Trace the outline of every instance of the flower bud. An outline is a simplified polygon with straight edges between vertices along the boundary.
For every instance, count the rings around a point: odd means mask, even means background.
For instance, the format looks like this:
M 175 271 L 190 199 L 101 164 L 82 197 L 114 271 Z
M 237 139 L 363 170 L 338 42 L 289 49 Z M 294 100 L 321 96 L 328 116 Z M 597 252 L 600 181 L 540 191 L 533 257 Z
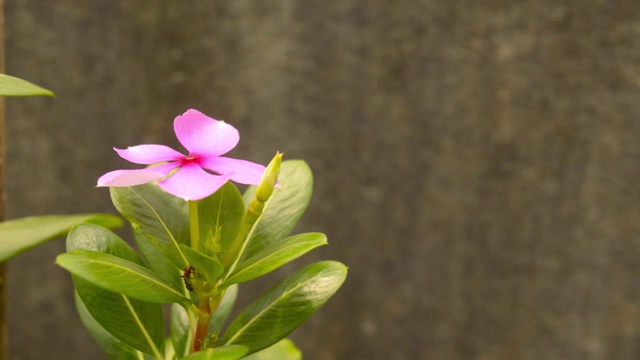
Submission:
M 260 182 L 257 187 L 255 196 L 257 200 L 261 202 L 265 202 L 269 199 L 272 194 L 277 183 L 278 177 L 280 171 L 281 165 L 281 161 L 283 154 L 278 151 L 275 156 L 269 164 L 266 169 L 264 173 Z

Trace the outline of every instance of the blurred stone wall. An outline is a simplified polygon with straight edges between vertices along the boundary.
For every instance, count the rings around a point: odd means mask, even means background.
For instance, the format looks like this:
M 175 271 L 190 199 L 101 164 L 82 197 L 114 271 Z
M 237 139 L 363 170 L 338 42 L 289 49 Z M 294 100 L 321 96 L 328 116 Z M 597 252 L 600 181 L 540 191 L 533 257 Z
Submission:
M 237 126 L 243 139 L 233 155 L 266 163 L 278 149 L 288 158 L 305 158 L 316 174 L 314 199 L 297 231 L 326 231 L 331 245 L 304 257 L 297 265 L 319 259 L 337 259 L 351 266 L 345 287 L 292 337 L 310 359 L 436 359 L 565 359 L 640 359 L 640 4 L 632 0 L 599 0 L 445 1 L 429 0 L 245 1 L 138 1 L 6 0 L 6 71 L 55 90 L 56 98 L 9 99 L 6 107 L 8 218 L 37 214 L 112 211 L 107 190 L 93 188 L 100 174 L 126 165 L 110 148 L 145 143 L 176 144 L 171 126 L 174 116 L 192 107 Z M 75 315 L 70 276 L 52 263 L 65 246 L 60 240 L 27 253 L 9 263 L 11 359 L 99 359 L 102 355 Z M 242 289 L 245 302 L 270 284 L 250 283 Z M 271 277 L 274 281 L 294 269 L 288 266 Z

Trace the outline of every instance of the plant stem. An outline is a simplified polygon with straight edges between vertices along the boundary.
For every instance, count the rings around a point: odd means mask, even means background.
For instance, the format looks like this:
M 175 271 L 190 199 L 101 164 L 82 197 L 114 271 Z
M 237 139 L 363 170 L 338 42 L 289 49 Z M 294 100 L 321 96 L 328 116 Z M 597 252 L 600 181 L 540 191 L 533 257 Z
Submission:
M 242 251 L 241 251 L 247 240 L 247 236 L 251 231 L 258 218 L 261 216 L 265 206 L 265 202 L 261 202 L 256 199 L 254 199 L 249 206 L 245 215 L 245 217 L 237 234 L 231 246 L 223 258 L 222 263 L 229 274 L 233 270 L 234 262 L 239 256 Z
M 198 319 L 197 320 L 196 330 L 192 347 L 192 351 L 194 352 L 202 350 L 202 346 L 205 342 L 208 332 L 209 323 L 212 315 L 218 308 L 222 300 L 225 291 L 219 291 L 217 288 L 213 296 L 205 295 L 200 296 L 197 314 Z
M 209 297 L 199 292 L 199 300 L 198 309 L 196 313 L 197 317 L 196 331 L 194 337 L 192 347 L 192 352 L 200 351 L 207 335 L 209 321 L 211 314 L 211 310 L 209 306 Z M 197 201 L 188 201 L 189 211 L 190 234 L 191 246 L 194 250 L 198 250 L 199 246 L 200 235 L 198 213 L 198 206 Z
M 192 346 L 192 352 L 200 351 L 207 335 L 209 321 L 211 316 L 211 310 L 209 304 L 209 296 L 200 296 L 199 301 L 197 316 L 197 321 L 196 330 Z
M 200 239 L 200 235 L 198 213 L 198 205 L 197 201 L 188 201 L 189 207 L 190 234 L 191 236 L 191 246 L 194 250 L 198 250 Z
M 252 224 L 249 224 L 245 221 L 243 221 L 239 230 L 231 246 L 224 256 L 221 261 L 224 266 L 226 271 L 230 272 L 233 262 L 237 256 L 240 249 L 245 239 L 252 227 Z

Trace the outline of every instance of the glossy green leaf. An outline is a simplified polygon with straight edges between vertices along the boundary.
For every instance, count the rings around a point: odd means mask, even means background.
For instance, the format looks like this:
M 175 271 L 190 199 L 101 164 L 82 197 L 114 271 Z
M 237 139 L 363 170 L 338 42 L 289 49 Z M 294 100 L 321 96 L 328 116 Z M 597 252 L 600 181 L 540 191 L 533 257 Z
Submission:
M 164 337 L 162 309 L 160 305 L 129 298 L 120 294 L 100 288 L 77 276 L 72 275 L 76 291 L 82 302 L 82 306 L 91 314 L 91 318 L 111 335 L 129 346 L 147 353 L 152 353 L 161 346 Z M 73 228 L 70 232 L 67 239 L 67 251 L 88 251 L 108 254 L 142 266 L 141 261 L 133 249 L 115 234 L 104 228 L 89 224 L 82 224 Z
M 188 356 L 183 358 L 183 360 L 234 360 L 241 359 L 249 351 L 248 347 L 241 345 L 232 345 L 228 346 L 224 346 L 216 348 L 210 348 L 199 352 L 193 353 Z
M 238 285 L 232 285 L 226 289 L 222 300 L 218 308 L 211 317 L 209 326 L 208 331 L 209 334 L 215 333 L 220 334 L 224 325 L 234 306 L 237 298 L 238 290 Z
M 132 360 L 138 360 L 142 359 L 142 354 L 130 346 L 117 339 L 102 327 L 91 315 L 77 293 L 75 296 L 77 310 L 83 323 L 92 335 L 102 349 L 111 359 Z
M 164 191 L 156 184 L 150 183 L 132 187 L 110 187 L 113 204 L 124 218 L 131 223 L 132 227 L 151 239 L 156 241 L 178 270 L 182 270 L 187 265 L 186 260 L 180 254 L 179 244 L 189 245 L 190 240 L 188 211 L 187 202 Z
M 181 248 L 190 265 L 210 283 L 215 284 L 220 278 L 220 276 L 224 270 L 223 265 L 217 260 L 193 249 L 193 248 L 181 244 Z
M 237 344 L 243 344 L 250 348 L 249 354 L 259 351 L 272 345 L 284 338 L 304 322 L 330 298 L 338 289 L 346 278 L 347 269 L 343 264 L 333 261 L 324 261 L 312 264 L 296 272 L 284 280 L 277 284 L 242 311 L 229 327 L 224 336 L 222 343 L 226 345 Z
M 75 225 L 79 223 L 93 223 L 108 228 L 118 228 L 123 225 L 123 221 L 119 217 L 108 214 L 82 214 L 80 215 L 60 215 L 28 217 L 7 221 L 0 223 L 0 262 L 5 261 L 27 250 L 37 246 L 43 243 L 66 235 L 69 230 Z
M 232 182 L 228 182 L 212 195 L 197 202 L 199 219 L 200 237 L 201 242 L 200 247 L 207 255 L 218 255 L 222 257 L 230 247 L 240 227 L 245 211 L 243 200 L 236 186 Z M 220 246 L 217 250 L 213 243 L 215 238 L 217 238 Z
M 178 269 L 171 261 L 168 256 L 163 250 L 160 244 L 143 234 L 135 228 L 133 231 L 136 244 L 148 268 L 152 269 L 154 272 L 175 289 L 179 291 L 184 288 L 182 277 L 183 269 Z
M 244 258 L 224 283 L 227 284 L 241 283 L 258 277 L 270 272 L 287 263 L 305 254 L 316 247 L 327 244 L 327 240 L 325 235 L 321 233 L 305 233 L 289 237 L 280 242 L 271 242 L 268 246 L 252 256 L 248 258 Z
M 295 345 L 291 340 L 285 338 L 274 345 L 267 348 L 258 352 L 243 358 L 243 360 L 302 360 L 302 353 Z
M 112 255 L 90 251 L 77 250 L 58 256 L 56 262 L 71 273 L 91 283 L 104 289 L 123 294 L 129 297 L 145 301 L 161 303 L 187 303 L 191 300 L 163 280 L 156 274 L 142 266 Z
M 15 77 L 4 74 L 0 74 L 0 96 L 40 96 L 40 95 L 53 97 L 55 95 L 51 91 L 34 84 L 25 80 Z
M 300 160 L 289 160 L 282 163 L 279 180 L 280 188 L 276 190 L 267 202 L 264 212 L 255 225 L 247 247 L 242 256 L 241 261 L 252 257 L 264 249 L 284 240 L 291 232 L 306 209 L 311 198 L 313 182 L 311 170 L 305 162 Z M 255 195 L 255 186 L 248 188 L 243 197 L 245 204 L 249 204 Z
M 188 354 L 191 342 L 191 334 L 190 329 L 191 329 L 189 316 L 186 310 L 181 306 L 177 304 L 171 304 L 170 323 L 171 338 L 174 350 L 179 359 Z

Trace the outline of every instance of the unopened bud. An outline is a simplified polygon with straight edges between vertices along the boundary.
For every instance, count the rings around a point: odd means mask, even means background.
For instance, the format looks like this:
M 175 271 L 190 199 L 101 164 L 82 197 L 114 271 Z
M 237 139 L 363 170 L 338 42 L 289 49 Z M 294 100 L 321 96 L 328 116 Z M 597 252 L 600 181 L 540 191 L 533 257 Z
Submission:
M 269 199 L 272 194 L 277 183 L 280 170 L 281 166 L 281 161 L 283 154 L 279 152 L 277 153 L 267 167 L 264 173 L 260 182 L 257 187 L 255 196 L 257 200 L 261 202 L 265 202 Z

